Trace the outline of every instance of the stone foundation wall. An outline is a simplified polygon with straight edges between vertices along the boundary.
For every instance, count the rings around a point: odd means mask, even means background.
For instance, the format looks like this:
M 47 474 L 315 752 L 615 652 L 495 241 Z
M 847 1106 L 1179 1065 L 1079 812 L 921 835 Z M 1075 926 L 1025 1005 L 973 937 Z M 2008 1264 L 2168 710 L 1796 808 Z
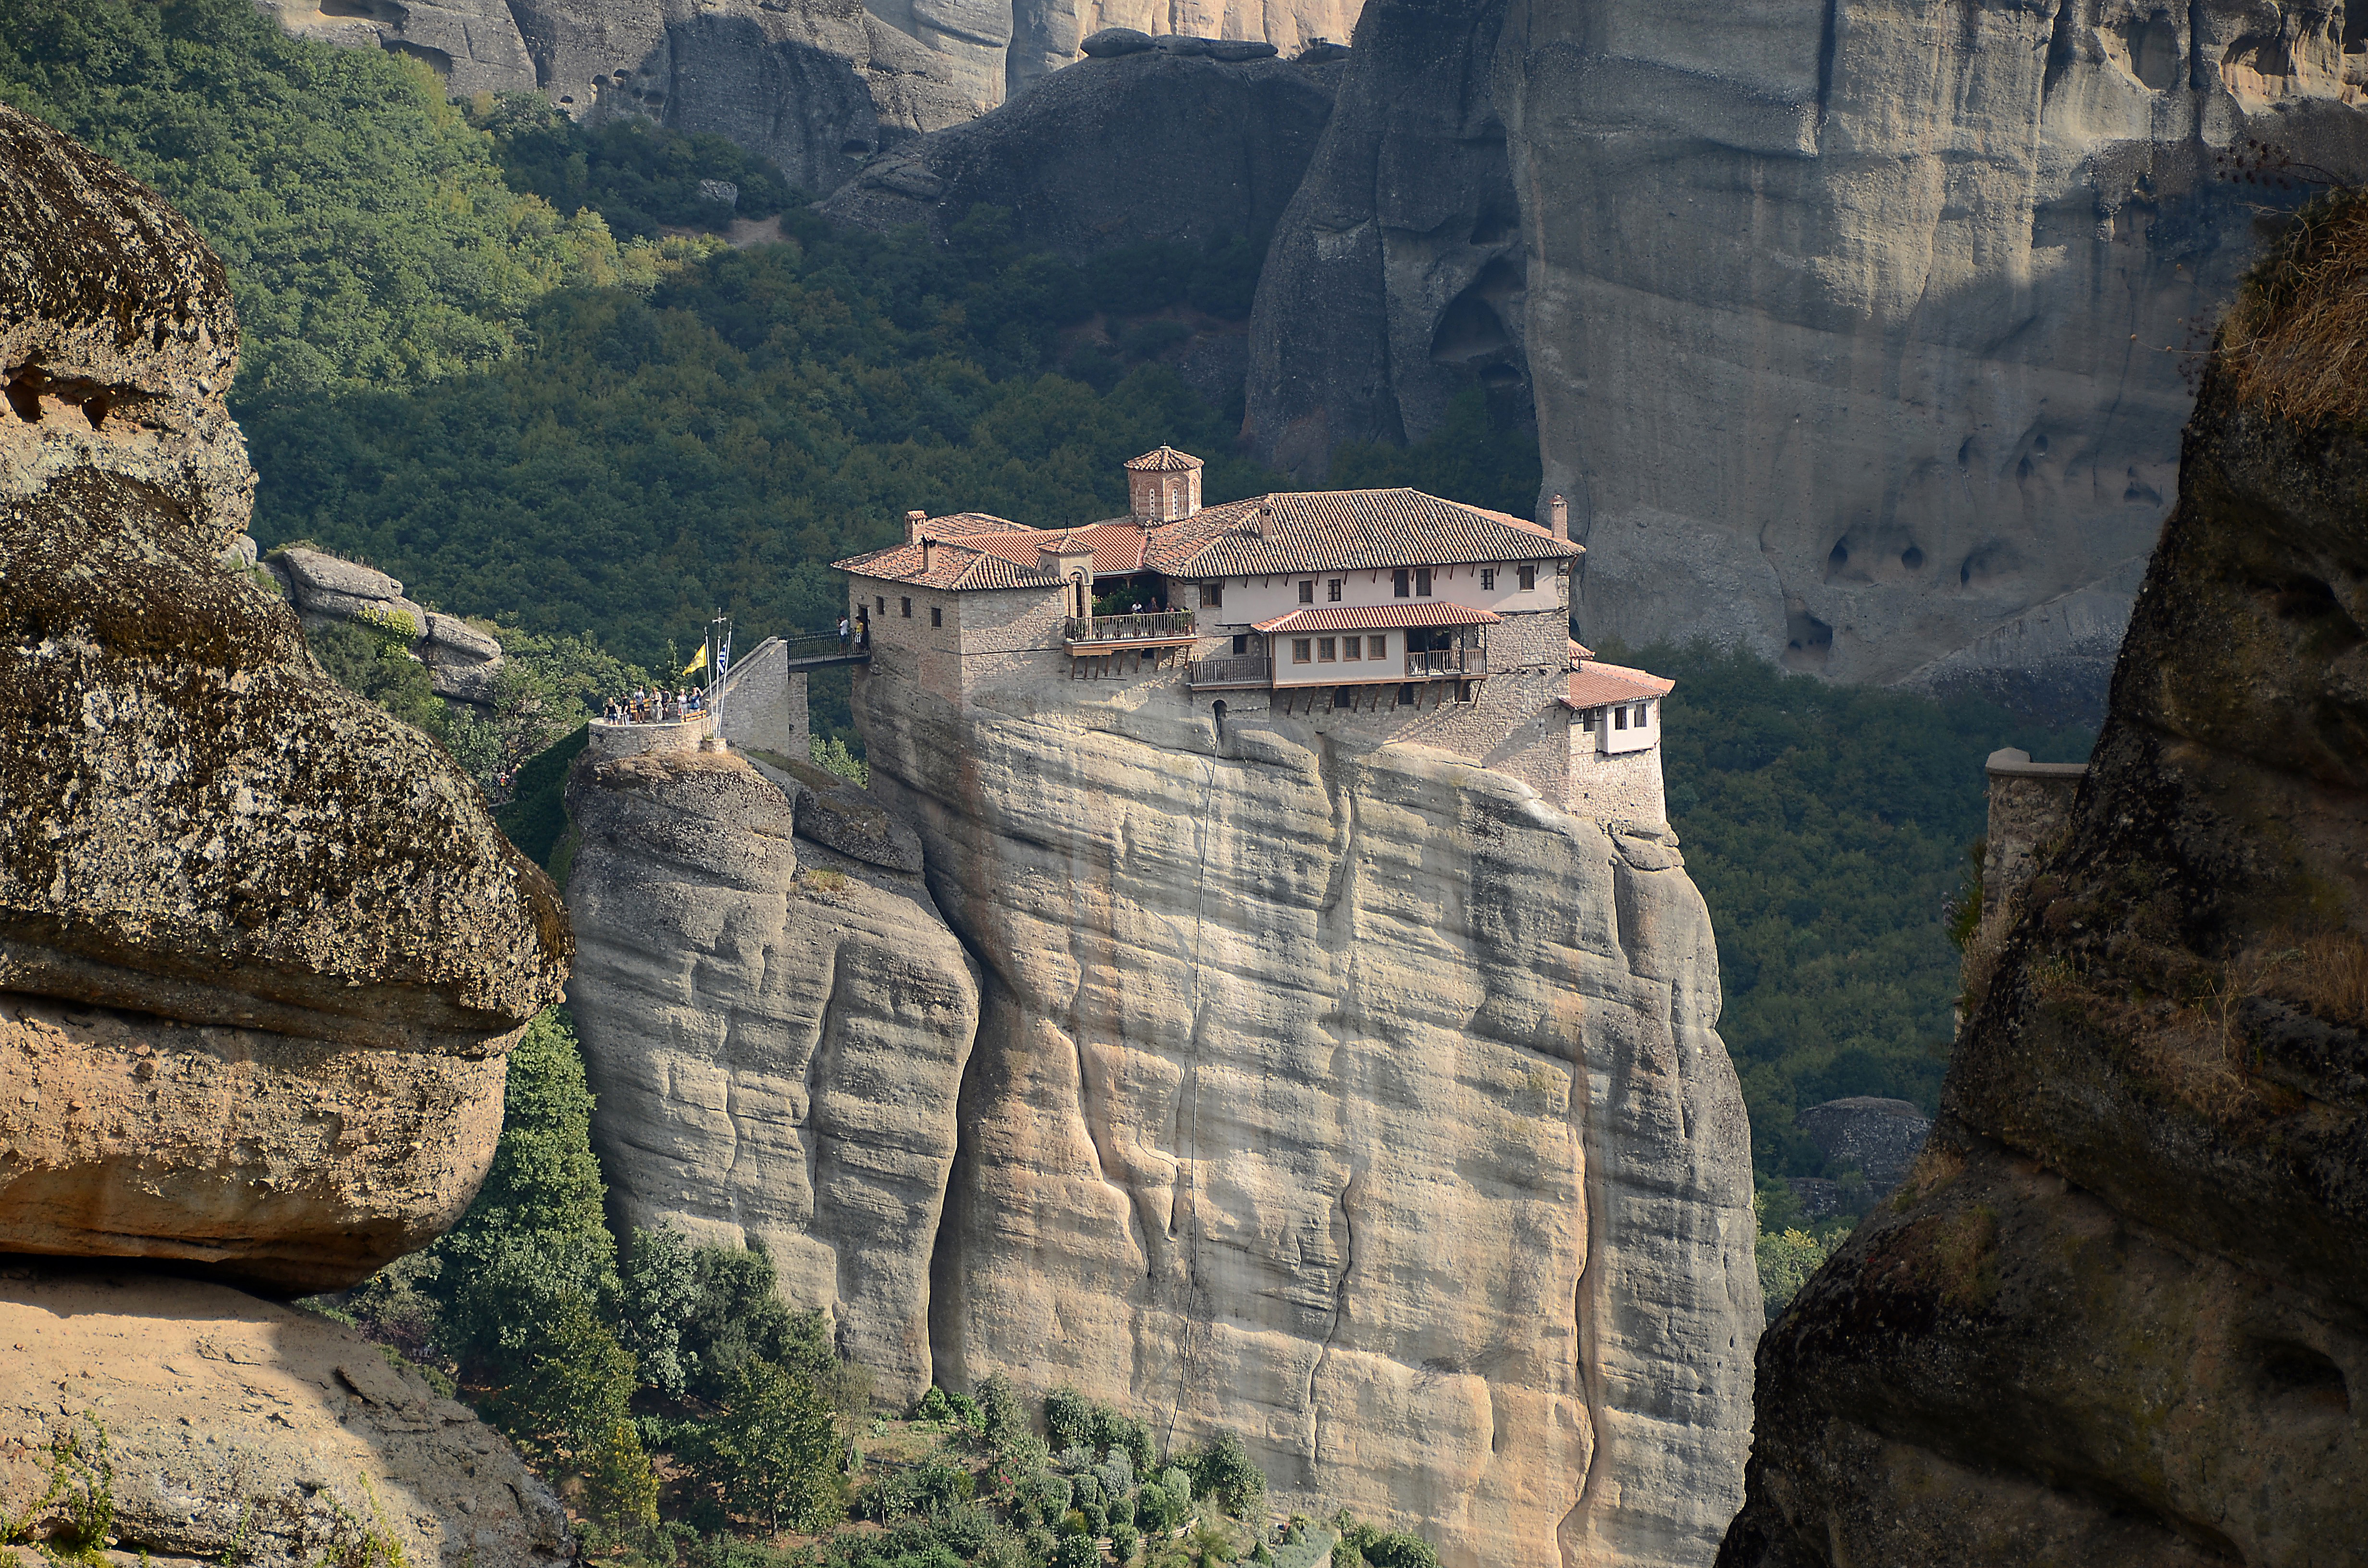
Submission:
M 806 674 L 789 670 L 787 645 L 778 638 L 768 639 L 734 667 L 722 707 L 723 733 L 734 748 L 769 751 L 803 760 L 811 751 Z

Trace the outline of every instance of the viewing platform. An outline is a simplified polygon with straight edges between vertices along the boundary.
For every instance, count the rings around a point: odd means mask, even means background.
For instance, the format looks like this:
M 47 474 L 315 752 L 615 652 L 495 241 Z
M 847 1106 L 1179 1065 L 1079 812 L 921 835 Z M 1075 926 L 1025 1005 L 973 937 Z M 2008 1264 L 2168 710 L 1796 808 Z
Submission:
M 868 639 L 858 639 L 852 633 L 846 641 L 828 633 L 780 640 L 788 670 L 802 671 L 869 664 L 871 655 Z
M 589 749 L 605 760 L 652 753 L 696 752 L 715 733 L 713 714 L 702 712 L 680 720 L 657 722 L 611 722 L 604 719 L 593 719 L 589 725 Z

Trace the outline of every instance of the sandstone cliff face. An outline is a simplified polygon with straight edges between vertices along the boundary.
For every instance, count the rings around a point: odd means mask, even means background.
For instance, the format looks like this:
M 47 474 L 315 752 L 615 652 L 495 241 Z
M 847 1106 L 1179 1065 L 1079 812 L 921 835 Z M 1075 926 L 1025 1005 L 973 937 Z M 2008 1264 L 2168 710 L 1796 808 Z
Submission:
M 434 1235 L 463 1208 L 494 1149 L 507 1043 L 557 991 L 568 938 L 553 889 L 495 829 L 474 790 L 432 743 L 321 676 L 286 608 L 216 562 L 244 522 L 253 479 L 221 399 L 235 358 L 235 331 L 219 263 L 176 214 L 110 166 L 14 111 L 0 110 L 1 369 L 10 408 L 0 427 L 0 1246 L 14 1251 L 174 1257 L 292 1289 L 346 1285 Z
M 1898 1202 L 1868 1221 L 1761 1343 L 1750 1497 L 1719 1559 L 1731 1568 L 1853 1562 L 2356 1563 L 2368 1560 L 2357 1500 L 2368 1466 L 2358 1405 L 2367 1389 L 2368 960 L 2362 624 L 2368 624 L 2368 452 L 2352 413 L 2313 427 L 2290 422 L 2214 368 L 2186 433 L 2178 507 L 2153 558 L 2114 678 L 2112 715 L 2060 847 L 2042 855 L 1980 1007 L 1959 1041 L 1936 1131 Z M 2335 299 L 2353 335 L 2366 301 Z M 2316 372 L 2327 357 L 2314 350 L 2290 369 Z
M 1204 715 L 1144 689 L 1100 703 L 1025 687 L 972 693 L 971 719 L 933 695 L 896 704 L 879 671 L 859 673 L 856 703 L 880 791 L 921 825 L 936 903 L 985 972 L 930 1307 L 937 1371 L 954 1387 L 1002 1368 L 1031 1392 L 1066 1381 L 1141 1415 L 1177 1446 L 1236 1430 L 1290 1506 L 1351 1508 L 1430 1535 L 1450 1562 L 1701 1563 L 1732 1510 L 1747 1409 L 1743 1365 L 1758 1330 L 1747 1124 L 1715 1024 L 1719 991 L 1709 921 L 1669 840 L 1563 816 L 1520 783 L 1416 747 L 1369 748 L 1284 721 L 1227 722 L 1222 743 Z
M 835 219 L 882 231 L 918 222 L 939 240 L 978 202 L 1011 209 L 1019 243 L 1076 259 L 1149 239 L 1196 244 L 1272 232 L 1303 178 L 1329 114 L 1339 64 L 1302 64 L 1273 58 L 1231 62 L 1148 50 L 1117 58 L 1089 59 L 1048 77 L 1022 97 L 971 122 L 935 132 L 880 156 L 819 209 Z
M 916 877 L 793 839 L 791 800 L 734 755 L 654 753 L 607 762 L 589 751 L 570 781 L 567 804 L 581 838 L 567 890 L 582 949 L 569 992 L 598 1108 L 594 1132 L 620 1215 L 632 1225 L 673 1225 L 701 1244 L 765 1245 L 791 1301 L 829 1310 L 842 1350 L 878 1371 L 881 1397 L 906 1403 L 929 1386 L 929 1261 L 955 1144 L 956 1098 L 977 1021 L 977 989 L 966 960 Z
M 1565 494 L 1589 553 L 1579 613 L 1587 635 L 1715 638 L 1840 678 L 1976 688 L 2046 707 L 2099 698 L 2138 569 L 2174 488 L 2178 428 L 2190 403 L 2175 354 L 2226 298 L 2249 244 L 2254 192 L 2214 181 L 2214 153 L 2255 135 L 2339 170 L 2368 166 L 2358 6 L 2214 0 L 2182 8 L 2074 0 L 2001 7 L 1875 0 L 1755 7 L 1565 0 L 1520 8 L 1398 0 L 1368 11 L 1326 148 L 1277 245 L 1256 329 L 1249 426 L 1260 444 L 1313 476 L 1338 440 L 1424 437 L 1435 425 L 1443 377 L 1530 375 L 1549 490 Z M 1522 228 L 1519 254 L 1486 255 L 1498 222 L 1473 197 L 1494 183 L 1499 134 Z M 1338 300 L 1355 318 L 1338 326 L 1311 320 Z

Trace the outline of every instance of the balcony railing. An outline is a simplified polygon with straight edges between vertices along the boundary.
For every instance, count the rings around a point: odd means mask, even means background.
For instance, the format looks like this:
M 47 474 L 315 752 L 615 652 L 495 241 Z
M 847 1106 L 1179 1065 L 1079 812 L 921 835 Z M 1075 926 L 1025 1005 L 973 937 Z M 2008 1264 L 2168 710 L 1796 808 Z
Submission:
M 1186 638 L 1194 635 L 1194 616 L 1190 610 L 1066 619 L 1064 641 L 1072 643 L 1089 643 Z
M 1188 686 L 1195 687 L 1259 684 L 1270 679 L 1271 663 L 1266 655 L 1235 655 L 1191 662 L 1187 666 Z
M 868 662 L 871 651 L 868 632 L 859 635 L 853 627 L 847 639 L 828 634 L 784 639 L 784 654 L 791 668 Z
M 1463 675 L 1466 669 L 1466 651 L 1460 649 L 1446 649 L 1406 653 L 1405 660 L 1406 676 L 1417 678 Z

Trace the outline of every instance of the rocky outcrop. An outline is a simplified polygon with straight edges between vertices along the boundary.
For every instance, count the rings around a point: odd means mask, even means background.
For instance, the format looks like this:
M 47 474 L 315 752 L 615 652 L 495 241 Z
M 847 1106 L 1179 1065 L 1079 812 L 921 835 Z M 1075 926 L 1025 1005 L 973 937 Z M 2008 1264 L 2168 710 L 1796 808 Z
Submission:
M 133 1274 L 15 1267 L 0 1276 L 0 1502 L 13 1517 L 48 1488 L 51 1439 L 69 1436 L 93 1446 L 103 1430 L 112 1468 L 113 1535 L 124 1562 L 245 1562 L 266 1568 L 364 1560 L 368 1542 L 397 1550 L 370 1557 L 425 1568 L 567 1563 L 575 1552 L 559 1501 L 470 1410 L 433 1392 L 414 1370 L 395 1370 L 378 1346 L 331 1322 L 208 1283 Z M 63 1497 L 24 1521 L 36 1537 L 68 1522 Z
M 323 4 L 323 0 L 257 0 L 291 32 L 350 47 L 376 47 L 424 60 L 454 94 L 541 91 L 577 119 L 643 117 L 686 133 L 714 132 L 776 162 L 794 186 L 825 192 L 842 183 L 867 155 L 895 141 L 970 118 L 1000 97 L 956 82 L 946 58 L 866 11 L 859 0 L 411 0 L 402 5 Z
M 29 119 L 0 108 L 1 367 L 11 411 L 0 427 L 0 1250 L 167 1258 L 289 1290 L 342 1287 L 435 1235 L 463 1208 L 494 1150 L 507 1045 L 557 990 L 569 940 L 553 888 L 495 829 L 475 790 L 429 740 L 321 676 L 288 608 L 216 561 L 244 525 L 253 478 L 222 401 L 235 359 L 235 330 L 219 262 L 180 218 L 120 172 Z
M 2336 170 L 2368 169 L 2368 118 L 2355 106 L 2368 66 L 2357 7 L 2215 0 L 2172 10 L 2102 0 L 1968 9 L 1896 0 L 1778 6 L 1740 23 L 1729 6 L 1565 0 L 1527 8 L 1395 0 L 1367 9 L 1325 148 L 1277 243 L 1255 326 L 1248 428 L 1259 447 L 1314 479 L 1340 440 L 1420 438 L 1435 428 L 1441 392 L 1472 379 L 1532 385 L 1548 492 L 1564 493 L 1588 554 L 1578 612 L 1583 632 L 1640 642 L 1705 636 L 1835 677 L 1979 692 L 2060 712 L 2098 704 L 2135 573 L 2174 488 L 2190 330 L 2227 299 L 2265 192 L 2216 180 L 2214 156 L 2255 136 Z M 1496 201 L 1508 182 L 1518 199 L 1519 241 Z
M 1709 920 L 1669 838 L 1564 816 L 1521 783 L 1419 747 L 1367 745 L 1281 719 L 1211 720 L 1149 688 L 1096 702 L 1013 678 L 956 709 L 919 680 L 887 681 L 876 668 L 855 677 L 875 791 L 922 827 L 930 891 L 983 971 L 978 1040 L 959 1106 L 962 1140 L 938 1253 L 930 1310 L 937 1375 L 957 1388 L 1000 1369 L 1030 1392 L 1067 1381 L 1150 1420 L 1163 1445 L 1238 1432 L 1288 1507 L 1353 1509 L 1429 1535 L 1449 1562 L 1701 1563 L 1733 1508 L 1746 1414 L 1743 1364 L 1759 1329 L 1747 1128 L 1733 1071 L 1714 1028 L 1720 996 Z
M 2294 409 L 2277 383 L 2318 376 L 2358 335 L 2361 217 L 2355 202 L 2336 280 L 2276 267 L 2251 312 L 2313 321 L 2243 379 L 2215 359 L 2183 440 L 2179 504 L 2152 560 L 2114 677 L 2112 713 L 2060 839 L 2042 846 L 1983 1001 L 1958 1040 L 1935 1131 L 1897 1201 L 1865 1222 L 1761 1342 L 1750 1496 L 1719 1559 L 1728 1568 L 1857 1562 L 2352 1563 L 2367 1561 L 2355 1500 L 2368 1470 L 2358 1405 L 2368 1385 L 2368 884 L 2363 648 L 2368 648 L 2368 457 L 2355 369 L 2340 408 Z
M 118 169 L 5 106 L 0 110 L 0 1515 L 57 1552 L 131 1562 L 405 1562 L 439 1568 L 526 1568 L 576 1557 L 564 1512 L 500 1438 L 352 1333 L 175 1269 L 291 1293 L 348 1286 L 449 1227 L 474 1195 L 499 1139 L 507 1048 L 558 991 L 570 943 L 554 889 L 494 827 L 475 790 L 431 742 L 322 675 L 288 606 L 252 581 L 243 533 L 255 482 L 223 402 L 238 339 L 221 262 L 182 219 Z
M 256 0 L 290 33 L 348 47 L 382 49 L 426 62 L 454 95 L 540 91 L 580 119 L 638 115 L 681 131 L 718 133 L 778 163 L 792 183 L 819 193 L 837 189 L 870 156 L 913 136 L 963 122 L 1083 57 L 1085 37 L 1110 27 L 1152 29 L 1185 42 L 1255 40 L 1297 55 L 1318 39 L 1346 40 L 1357 20 L 1358 0 L 1304 0 L 1251 7 L 1222 4 L 1154 7 L 1133 0 L 882 0 L 868 10 L 859 0 L 406 0 L 403 5 Z
M 1089 59 L 1045 78 L 1025 96 L 978 119 L 906 143 L 866 164 L 859 176 L 820 207 L 834 219 L 883 231 L 917 222 L 939 240 L 978 202 L 1010 209 L 1019 243 L 1079 260 L 1117 246 L 1155 240 L 1197 244 L 1271 233 L 1301 182 L 1328 116 L 1339 64 L 1304 64 L 1274 58 L 1221 60 L 1210 54 L 1149 48 L 1118 56 Z
M 410 653 L 427 666 L 432 690 L 438 698 L 484 705 L 495 700 L 504 653 L 497 638 L 455 617 L 426 609 L 405 597 L 402 582 L 370 567 L 303 547 L 290 546 L 274 551 L 261 562 L 296 608 L 306 629 L 352 620 L 411 637 Z M 242 540 L 251 555 L 252 540 Z
M 916 877 L 800 840 L 807 815 L 736 755 L 660 752 L 606 761 L 594 749 L 569 779 L 568 807 L 581 838 L 567 888 L 582 949 L 569 993 L 598 1108 L 593 1133 L 620 1216 L 632 1225 L 671 1225 L 700 1243 L 765 1245 L 790 1300 L 830 1312 L 841 1350 L 874 1369 L 882 1398 L 904 1404 L 930 1383 L 928 1267 L 956 1140 L 956 1097 L 976 1025 L 979 994 L 967 960 Z

